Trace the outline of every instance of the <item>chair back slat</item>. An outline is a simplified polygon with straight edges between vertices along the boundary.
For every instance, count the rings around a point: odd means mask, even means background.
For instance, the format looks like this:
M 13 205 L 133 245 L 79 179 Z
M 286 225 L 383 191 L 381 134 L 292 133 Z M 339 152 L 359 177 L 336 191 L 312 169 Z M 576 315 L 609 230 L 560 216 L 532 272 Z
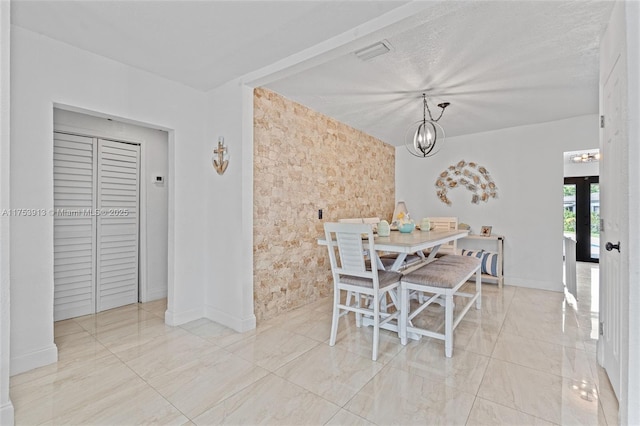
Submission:
M 346 271 L 356 271 L 363 272 L 366 268 L 363 254 L 364 248 L 362 242 L 362 237 L 360 233 L 354 233 L 338 232 L 337 235 L 338 250 L 339 250 L 341 268 Z
M 458 217 L 432 217 L 428 218 L 432 228 L 434 230 L 444 231 L 455 230 L 457 229 L 458 221 Z
M 361 217 L 363 218 L 344 218 L 337 220 L 341 223 L 359 223 L 372 224 L 377 225 L 380 221 L 381 220 L 377 217 L 371 217 L 367 218 Z
M 325 223 L 325 233 L 327 241 L 336 241 L 338 257 L 335 248 L 329 245 L 329 251 L 331 266 L 334 274 L 343 274 L 373 279 L 374 285 L 377 289 L 378 283 L 378 278 L 377 271 L 368 270 L 366 266 L 365 251 L 363 242 L 368 241 L 371 247 L 374 241 L 372 224 L 352 223 Z
M 430 217 L 429 220 L 432 230 L 437 231 L 448 231 L 457 230 L 458 226 L 458 217 Z M 440 252 L 450 253 L 457 254 L 457 240 L 453 240 L 443 245 L 440 249 Z

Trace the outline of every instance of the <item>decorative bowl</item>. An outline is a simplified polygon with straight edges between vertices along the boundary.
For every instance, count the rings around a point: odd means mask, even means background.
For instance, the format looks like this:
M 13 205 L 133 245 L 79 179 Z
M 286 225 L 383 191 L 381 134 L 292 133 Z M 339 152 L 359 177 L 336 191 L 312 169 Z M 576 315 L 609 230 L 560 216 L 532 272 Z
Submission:
M 413 223 L 406 223 L 402 224 L 399 224 L 398 226 L 398 230 L 402 233 L 410 233 L 414 230 L 415 226 L 415 224 Z

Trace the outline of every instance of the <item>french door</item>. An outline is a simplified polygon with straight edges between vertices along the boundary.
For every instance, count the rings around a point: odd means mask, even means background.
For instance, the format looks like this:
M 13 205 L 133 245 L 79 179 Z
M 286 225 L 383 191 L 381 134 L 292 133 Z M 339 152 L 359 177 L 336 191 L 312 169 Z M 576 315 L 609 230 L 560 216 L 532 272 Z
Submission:
M 600 237 L 599 233 L 600 223 L 599 176 L 588 176 L 586 177 L 573 177 L 564 179 L 564 201 L 565 211 L 564 216 L 565 224 L 564 228 L 565 234 L 576 238 L 576 260 L 586 262 L 599 262 Z
M 54 317 L 56 321 L 102 311 L 138 301 L 139 179 L 140 145 L 57 132 L 54 136 Z

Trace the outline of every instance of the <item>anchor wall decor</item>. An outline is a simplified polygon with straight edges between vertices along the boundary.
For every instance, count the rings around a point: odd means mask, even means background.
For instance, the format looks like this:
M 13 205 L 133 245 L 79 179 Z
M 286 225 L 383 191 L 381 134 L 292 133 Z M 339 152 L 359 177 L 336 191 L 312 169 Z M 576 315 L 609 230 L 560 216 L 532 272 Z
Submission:
M 215 156 L 212 160 L 213 165 L 217 173 L 220 175 L 224 174 L 228 166 L 227 148 L 224 144 L 224 138 L 220 137 L 218 141 L 218 147 L 214 150 L 214 154 L 218 155 L 216 160 Z

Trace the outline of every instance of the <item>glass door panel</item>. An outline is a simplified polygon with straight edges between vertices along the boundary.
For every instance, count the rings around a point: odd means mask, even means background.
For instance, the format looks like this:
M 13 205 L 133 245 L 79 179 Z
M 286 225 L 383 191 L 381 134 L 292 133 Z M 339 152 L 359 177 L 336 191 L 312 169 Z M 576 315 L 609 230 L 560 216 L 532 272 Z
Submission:
M 574 238 L 576 242 L 576 257 L 577 261 L 598 262 L 599 256 L 599 185 L 597 176 L 589 176 L 585 177 L 565 178 L 564 185 L 564 235 Z
M 564 184 L 564 235 L 568 237 L 576 238 L 576 184 Z

